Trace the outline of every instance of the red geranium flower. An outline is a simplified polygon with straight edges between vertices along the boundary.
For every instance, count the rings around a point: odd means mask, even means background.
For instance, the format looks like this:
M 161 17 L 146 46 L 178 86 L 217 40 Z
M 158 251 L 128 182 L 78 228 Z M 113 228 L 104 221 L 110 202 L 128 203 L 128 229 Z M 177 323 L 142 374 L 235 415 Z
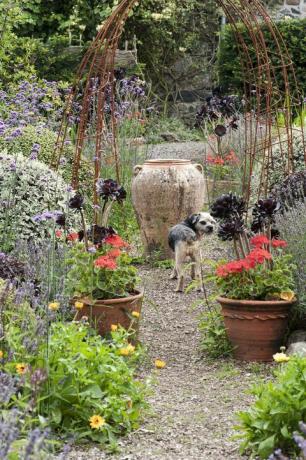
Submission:
M 222 265 L 218 267 L 216 271 L 217 276 L 222 277 L 226 277 L 229 273 L 227 269 L 227 266 L 226 265 Z
M 279 248 L 277 247 L 284 248 L 288 246 L 288 243 L 284 240 L 274 240 L 276 239 L 272 240 L 272 246 L 275 248 Z
M 270 241 L 269 240 L 265 235 L 257 235 L 252 238 L 251 238 L 250 242 L 253 246 L 257 247 L 262 248 L 263 245 L 269 244 Z
M 67 239 L 69 241 L 76 241 L 79 237 L 78 233 L 74 233 L 76 232 L 68 234 Z
M 117 265 L 113 258 L 111 258 L 106 255 L 105 256 L 101 256 L 97 259 L 96 259 L 94 263 L 95 267 L 100 268 L 106 268 L 111 270 L 115 270 L 117 267 Z
M 56 237 L 59 238 L 62 236 L 62 231 L 60 230 L 56 230 L 55 233 Z
M 263 264 L 265 260 L 271 260 L 272 258 L 272 256 L 270 252 L 264 249 L 260 248 L 255 248 L 255 249 L 251 251 L 247 258 L 248 260 L 261 264 Z
M 118 235 L 110 235 L 105 239 L 105 243 L 109 244 L 115 248 L 129 247 L 128 246 L 128 244 Z
M 110 250 L 106 255 L 111 258 L 116 258 L 120 256 L 121 254 L 121 253 L 120 249 L 115 248 L 115 249 Z

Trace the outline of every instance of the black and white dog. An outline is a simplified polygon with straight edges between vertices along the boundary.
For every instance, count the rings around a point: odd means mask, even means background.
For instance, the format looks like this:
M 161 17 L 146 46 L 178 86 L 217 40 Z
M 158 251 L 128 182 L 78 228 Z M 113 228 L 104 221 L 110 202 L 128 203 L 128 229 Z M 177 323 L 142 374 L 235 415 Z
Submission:
M 205 212 L 200 213 L 191 215 L 183 222 L 176 225 L 170 229 L 168 237 L 169 246 L 175 252 L 175 266 L 171 278 L 174 279 L 178 279 L 178 282 L 176 292 L 182 292 L 184 288 L 184 263 L 188 258 L 192 261 L 191 270 L 191 278 L 200 280 L 201 268 L 200 266 L 201 262 L 199 242 L 205 234 L 209 234 L 213 232 L 216 222 L 210 214 Z

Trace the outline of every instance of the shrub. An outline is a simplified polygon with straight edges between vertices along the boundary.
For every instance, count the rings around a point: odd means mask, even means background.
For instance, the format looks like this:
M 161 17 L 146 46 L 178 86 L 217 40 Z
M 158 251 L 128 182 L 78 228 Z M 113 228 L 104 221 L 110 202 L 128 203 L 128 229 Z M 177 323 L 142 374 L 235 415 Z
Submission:
M 49 426 L 65 435 L 71 435 L 74 439 L 79 440 L 86 438 L 97 442 L 115 444 L 116 437 L 124 434 L 137 427 L 143 410 L 146 406 L 144 399 L 146 390 L 144 385 L 135 379 L 134 372 L 135 363 L 142 352 L 127 343 L 128 335 L 122 328 L 112 333 L 112 341 L 103 340 L 98 336 L 84 323 L 64 323 L 58 322 L 51 325 L 49 337 L 49 341 L 40 346 L 37 356 L 24 357 L 23 350 L 19 350 L 17 339 L 14 346 L 13 360 L 5 365 L 5 371 L 16 374 L 16 365 L 22 362 L 26 369 L 23 373 L 23 398 L 32 390 L 33 375 L 43 368 L 48 368 L 48 378 L 39 388 L 35 413 L 40 416 L 47 417 Z M 47 363 L 44 362 L 47 355 Z
M 21 155 L 12 156 L 5 152 L 0 154 L 0 200 L 1 204 L 0 211 L 0 238 L 2 250 L 9 250 L 20 240 L 30 241 L 34 238 L 38 243 L 38 241 L 50 236 L 47 225 L 42 222 L 41 223 L 33 221 L 33 217 L 46 211 L 57 211 L 59 214 L 65 212 L 69 195 L 66 184 L 61 177 L 39 161 L 26 159 Z M 75 223 L 75 219 L 70 215 L 67 220 L 67 227 Z
M 275 372 L 275 381 L 265 383 L 261 383 L 253 387 L 252 393 L 256 399 L 249 410 L 239 413 L 240 425 L 238 428 L 242 433 L 243 442 L 241 447 L 241 451 L 250 450 L 255 457 L 257 455 L 264 460 L 278 448 L 287 453 L 298 452 L 298 448 L 293 439 L 293 433 L 299 429 L 299 422 L 306 419 L 306 403 L 305 399 L 306 389 L 306 358 L 297 356 L 291 358 L 289 362 L 279 367 Z
M 245 77 L 243 65 L 241 67 L 241 54 L 238 46 L 240 46 L 235 37 L 237 29 L 227 26 L 223 29 L 218 56 L 218 72 L 220 85 L 226 90 L 235 92 L 243 93 Z M 306 62 L 306 42 L 305 31 L 306 19 L 291 19 L 278 22 L 278 28 L 283 37 L 294 65 L 297 79 L 301 86 L 302 92 L 306 92 L 306 86 L 304 77 Z M 282 88 L 284 84 L 283 76 L 281 70 L 281 53 L 274 53 L 275 43 L 274 38 L 266 25 L 262 25 L 261 28 L 270 52 L 269 57 L 276 70 L 276 82 Z M 257 63 L 255 54 L 251 40 L 250 33 L 244 25 L 239 24 L 237 26 L 245 41 L 249 45 L 248 49 L 255 68 L 257 67 Z M 291 79 L 290 83 L 294 86 L 295 82 L 290 75 Z
M 0 148 L 6 148 L 7 152 L 12 155 L 20 153 L 26 157 L 37 156 L 37 159 L 49 166 L 51 162 L 57 139 L 57 134 L 50 129 L 37 126 L 28 125 L 22 129 L 20 136 L 12 138 L 2 137 L 0 135 Z M 74 150 L 71 144 L 66 144 L 61 155 L 59 171 L 67 183 L 70 183 L 72 175 L 72 168 L 73 164 Z M 93 174 L 93 168 L 90 162 L 82 159 L 79 173 L 80 187 L 85 189 L 91 181 Z

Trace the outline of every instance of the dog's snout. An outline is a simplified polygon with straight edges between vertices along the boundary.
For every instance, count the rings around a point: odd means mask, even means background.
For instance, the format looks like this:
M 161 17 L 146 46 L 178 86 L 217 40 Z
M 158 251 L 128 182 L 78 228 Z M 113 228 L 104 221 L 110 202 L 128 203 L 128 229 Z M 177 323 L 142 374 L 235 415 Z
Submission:
M 210 232 L 213 232 L 214 227 L 212 225 L 208 225 L 210 226 L 207 226 L 207 230 Z

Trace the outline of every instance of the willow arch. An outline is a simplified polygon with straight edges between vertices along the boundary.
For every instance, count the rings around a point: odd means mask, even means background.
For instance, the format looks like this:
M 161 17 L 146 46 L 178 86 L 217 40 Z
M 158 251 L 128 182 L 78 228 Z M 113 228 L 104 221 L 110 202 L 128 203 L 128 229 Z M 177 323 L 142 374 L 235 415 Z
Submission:
M 293 171 L 293 128 L 292 124 L 293 112 L 299 113 L 302 107 L 302 97 L 297 84 L 293 63 L 280 33 L 260 0 L 216 0 L 216 5 L 222 8 L 229 24 L 232 28 L 239 48 L 241 65 L 245 76 L 244 84 L 245 92 L 245 151 L 243 188 L 246 200 L 249 200 L 252 184 L 252 179 L 255 161 L 259 161 L 261 165 L 259 191 L 261 195 L 267 194 L 269 172 L 273 166 L 273 147 L 278 143 L 282 155 L 287 161 L 289 174 Z M 116 167 L 117 178 L 120 179 L 120 158 L 117 142 L 117 124 L 115 114 L 115 55 L 124 26 L 132 9 L 139 0 L 122 0 L 103 26 L 85 55 L 79 67 L 72 90 L 67 101 L 52 162 L 54 167 L 58 166 L 64 143 L 68 133 L 69 120 L 73 105 L 78 96 L 80 85 L 82 85 L 81 111 L 78 124 L 73 169 L 72 186 L 77 189 L 81 156 L 87 139 L 94 137 L 95 150 L 94 159 L 94 182 L 98 179 L 103 161 L 106 144 L 111 147 Z M 97 81 L 96 95 L 97 103 L 96 116 L 92 118 L 91 100 L 93 92 L 92 79 Z M 250 53 L 249 46 L 240 30 L 240 22 L 248 31 L 250 40 L 256 56 L 255 62 Z M 273 38 L 274 50 L 267 46 L 261 26 L 263 22 Z M 281 66 L 275 67 L 273 57 L 275 53 L 280 57 Z M 276 122 L 278 113 L 282 113 L 282 126 Z M 110 115 L 106 116 L 105 105 L 110 105 Z M 276 77 L 277 73 L 282 75 L 282 85 Z M 95 186 L 93 184 L 93 192 L 97 201 Z M 94 130 L 89 130 L 89 124 L 94 126 Z M 264 129 L 264 134 L 258 135 L 259 131 Z M 250 88 L 254 89 L 250 98 Z M 303 139 L 306 163 L 306 153 Z

